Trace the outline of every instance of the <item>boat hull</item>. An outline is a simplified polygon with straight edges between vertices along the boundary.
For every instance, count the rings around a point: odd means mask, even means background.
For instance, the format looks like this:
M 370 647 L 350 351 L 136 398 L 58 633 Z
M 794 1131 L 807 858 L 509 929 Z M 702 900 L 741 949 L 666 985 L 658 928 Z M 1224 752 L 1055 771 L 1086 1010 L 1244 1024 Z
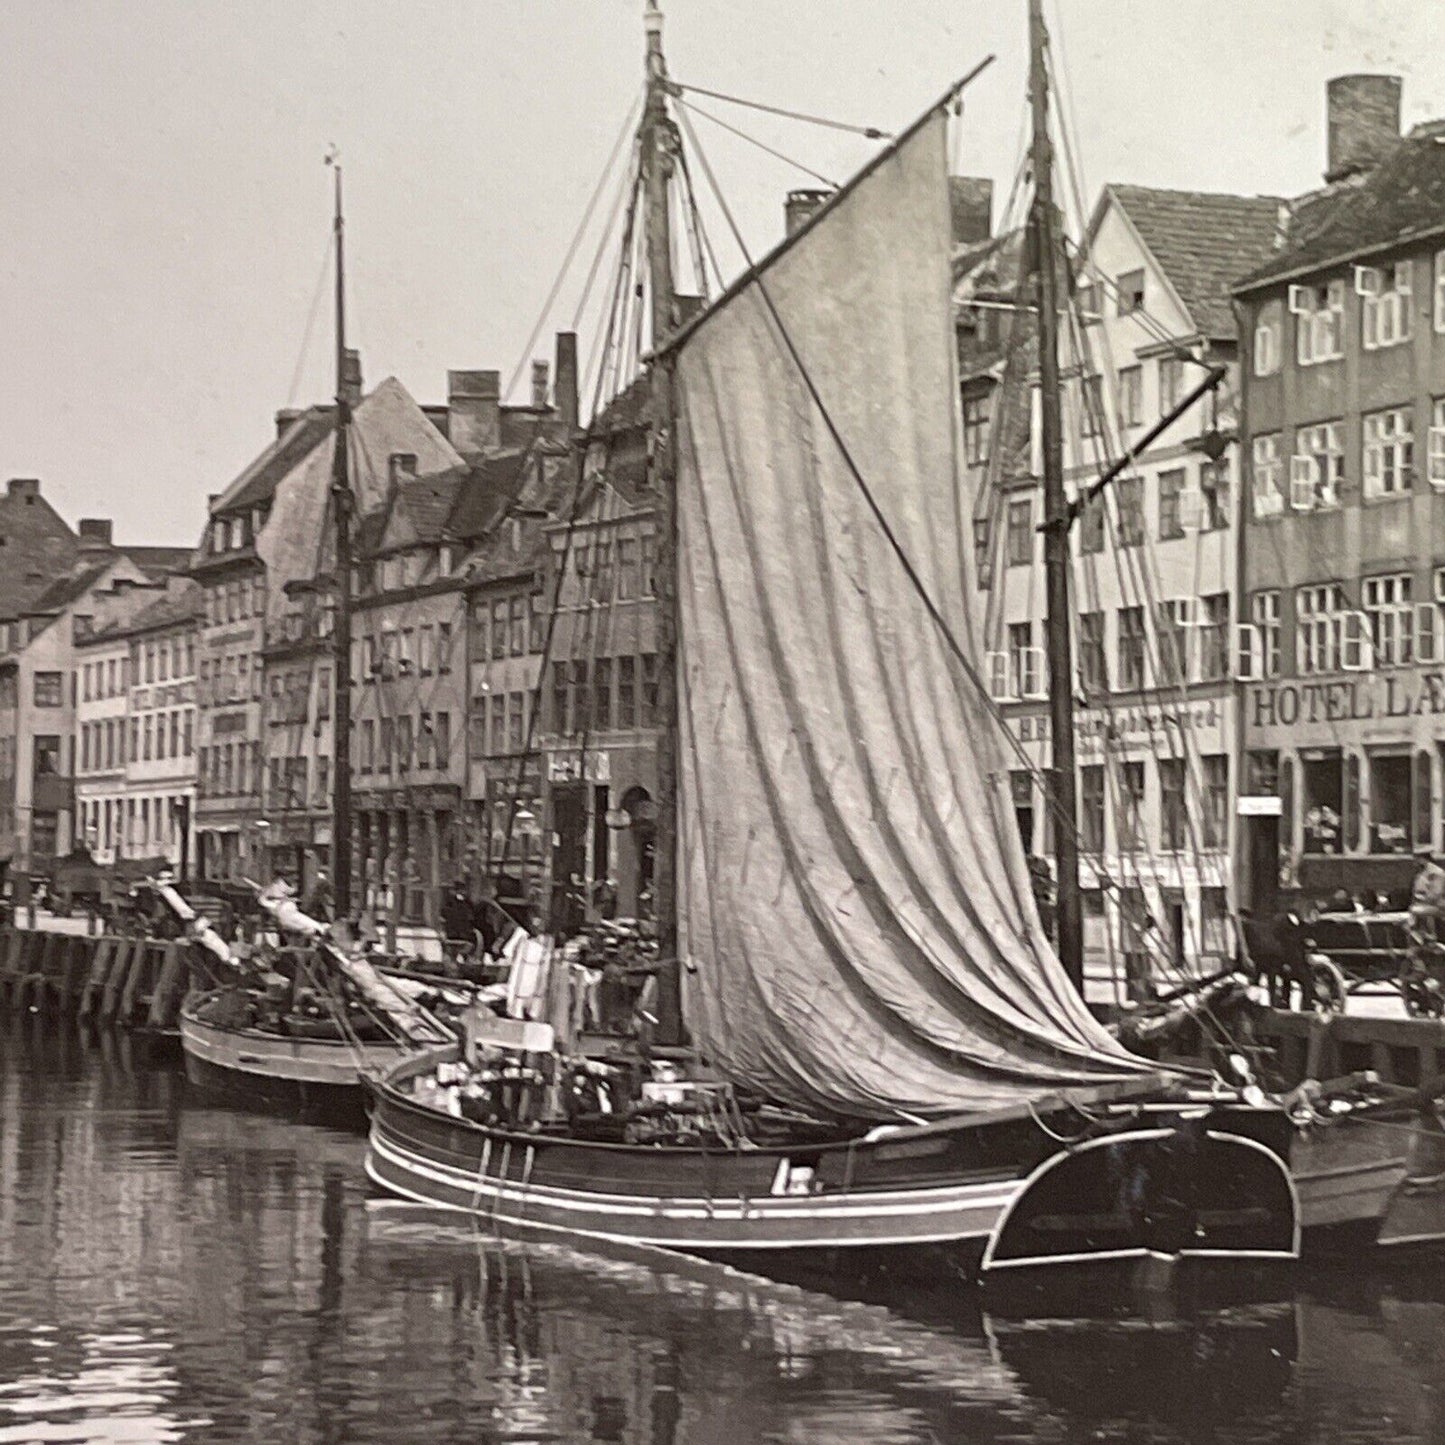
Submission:
M 208 1094 L 251 1107 L 278 1109 L 337 1126 L 365 1130 L 367 1099 L 361 1077 L 363 1072 L 379 1072 L 398 1061 L 402 1053 L 394 1044 L 368 1043 L 354 1045 L 340 1040 L 296 1038 L 256 1028 L 231 1029 L 205 1022 L 196 1016 L 194 1001 L 188 1001 L 180 1016 L 180 1036 L 188 1081 Z
M 906 1129 L 834 1144 L 725 1150 L 598 1143 L 555 1134 L 512 1132 L 477 1124 L 411 1098 L 396 1080 L 426 1065 L 407 1064 L 368 1085 L 374 1096 L 366 1168 L 372 1182 L 393 1195 L 481 1218 L 500 1230 L 522 1228 L 601 1243 L 651 1246 L 758 1267 L 773 1259 L 851 1268 L 864 1261 L 933 1260 L 994 1273 L 1086 1261 L 1123 1261 L 1155 1255 L 1262 1261 L 1293 1258 L 1299 1243 L 1291 1183 L 1275 1149 L 1198 1120 L 1186 1130 L 1153 1116 L 1108 1130 L 1100 1137 L 1063 1150 L 1027 1110 Z

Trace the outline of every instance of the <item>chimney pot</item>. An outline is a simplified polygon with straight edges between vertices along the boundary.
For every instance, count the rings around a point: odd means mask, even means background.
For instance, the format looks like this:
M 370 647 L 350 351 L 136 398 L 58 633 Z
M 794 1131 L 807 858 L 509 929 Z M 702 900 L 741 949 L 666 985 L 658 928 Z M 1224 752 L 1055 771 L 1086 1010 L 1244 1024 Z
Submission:
M 1381 161 L 1400 138 L 1402 81 L 1398 75 L 1356 74 L 1332 78 L 1327 84 L 1327 165 L 1325 181 L 1331 183 L 1371 169 Z
M 556 338 L 555 374 L 556 379 L 554 396 L 558 418 L 564 439 L 569 439 L 577 429 L 579 416 L 577 335 L 573 332 L 558 332 Z
M 452 445 L 463 457 L 473 457 L 497 451 L 500 445 L 500 372 L 495 370 L 448 370 L 448 435 Z
M 550 375 L 549 362 L 539 359 L 532 362 L 531 404 L 534 409 L 543 409 L 547 408 Z
M 7 484 L 7 495 L 14 498 L 37 497 L 40 493 L 40 481 L 36 478 L 10 478 Z

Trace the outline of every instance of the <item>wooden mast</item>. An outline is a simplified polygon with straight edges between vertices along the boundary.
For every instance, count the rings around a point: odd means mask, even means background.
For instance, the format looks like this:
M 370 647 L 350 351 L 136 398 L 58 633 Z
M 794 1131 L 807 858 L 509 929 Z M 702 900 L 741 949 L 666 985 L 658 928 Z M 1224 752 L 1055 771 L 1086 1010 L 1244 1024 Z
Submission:
M 333 156 L 335 198 L 334 227 L 336 264 L 335 291 L 336 323 L 336 425 L 331 483 L 335 552 L 335 602 L 333 644 L 334 676 L 333 792 L 332 807 L 332 869 L 335 918 L 349 923 L 351 915 L 351 782 L 350 753 L 351 703 L 351 586 L 352 552 L 350 526 L 353 501 L 349 476 L 350 384 L 345 331 L 344 233 L 341 166 Z
M 656 572 L 657 628 L 657 818 L 654 851 L 654 910 L 658 931 L 659 963 L 657 1002 L 659 1044 L 672 1047 L 684 1043 L 677 930 L 677 739 L 678 735 L 677 648 L 678 571 L 673 420 L 673 360 L 660 352 L 676 324 L 670 209 L 670 188 L 678 139 L 667 109 L 667 76 L 662 44 L 662 13 L 653 0 L 645 11 L 647 94 L 642 124 L 642 158 L 651 309 L 651 341 L 654 354 L 650 387 L 652 482 L 656 498 L 658 539 Z
M 1070 507 L 1064 490 L 1058 349 L 1059 284 L 1058 243 L 1052 181 L 1053 156 L 1048 126 L 1048 92 L 1042 0 L 1029 0 L 1030 86 L 1033 134 L 1032 139 L 1033 200 L 1029 224 L 1038 323 L 1041 437 L 1044 505 L 1043 528 L 1047 607 L 1046 629 L 1049 675 L 1052 817 L 1055 841 L 1057 946 L 1064 970 L 1083 996 L 1082 924 L 1077 827 L 1072 654 L 1070 628 Z

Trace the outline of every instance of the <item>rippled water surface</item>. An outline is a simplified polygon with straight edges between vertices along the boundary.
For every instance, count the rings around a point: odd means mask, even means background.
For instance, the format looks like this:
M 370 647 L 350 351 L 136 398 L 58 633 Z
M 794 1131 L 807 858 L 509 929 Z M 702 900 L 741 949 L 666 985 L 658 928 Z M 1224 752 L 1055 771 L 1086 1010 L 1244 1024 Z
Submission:
M 697 1264 L 668 1269 L 475 1235 L 405 1207 L 367 1200 L 359 1138 L 217 1107 L 189 1094 L 177 1066 L 30 1020 L 0 1027 L 0 1441 L 523 1442 L 590 1441 L 743 1445 L 747 1442 L 1157 1441 L 1434 1442 L 1445 1436 L 1445 1270 L 1434 1260 L 1388 1275 L 1309 1274 L 1291 1299 L 1200 1313 L 1166 1301 L 1106 1322 L 1062 1318 L 1026 1323 L 991 1317 L 973 1297 L 944 1293 L 851 1303 Z

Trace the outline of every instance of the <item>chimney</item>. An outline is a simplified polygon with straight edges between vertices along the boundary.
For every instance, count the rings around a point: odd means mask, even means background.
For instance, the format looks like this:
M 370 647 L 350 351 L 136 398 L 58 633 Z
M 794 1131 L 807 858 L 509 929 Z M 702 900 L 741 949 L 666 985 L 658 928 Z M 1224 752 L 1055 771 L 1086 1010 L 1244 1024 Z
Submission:
M 84 518 L 79 521 L 78 530 L 81 551 L 86 552 L 111 550 L 113 546 L 112 535 L 113 524 L 112 519 Z
M 549 363 L 545 360 L 534 360 L 532 364 L 531 402 L 533 408 L 539 410 L 546 409 L 548 402 L 549 380 Z
M 787 193 L 785 200 L 785 236 L 791 236 L 811 219 L 814 214 L 835 194 L 832 189 L 797 189 Z
M 1371 169 L 1384 158 L 1400 138 L 1402 80 L 1397 75 L 1357 74 L 1332 78 L 1327 84 L 1327 167 L 1324 178 L 1328 184 Z
M 352 407 L 358 406 L 362 397 L 362 371 L 359 350 L 347 349 L 344 355 L 342 374 L 341 394 Z
M 577 429 L 579 417 L 577 336 L 575 332 L 560 332 L 556 334 L 555 361 L 555 403 L 563 438 L 568 440 Z
M 7 484 L 7 495 L 12 498 L 32 501 L 40 495 L 40 480 L 35 478 L 10 478 Z
M 463 457 L 473 457 L 498 450 L 500 446 L 500 371 L 452 371 L 448 370 L 448 433 L 451 444 Z
M 989 239 L 992 235 L 991 220 L 993 193 L 993 182 L 988 178 L 949 176 L 952 242 L 957 246 L 972 245 Z

